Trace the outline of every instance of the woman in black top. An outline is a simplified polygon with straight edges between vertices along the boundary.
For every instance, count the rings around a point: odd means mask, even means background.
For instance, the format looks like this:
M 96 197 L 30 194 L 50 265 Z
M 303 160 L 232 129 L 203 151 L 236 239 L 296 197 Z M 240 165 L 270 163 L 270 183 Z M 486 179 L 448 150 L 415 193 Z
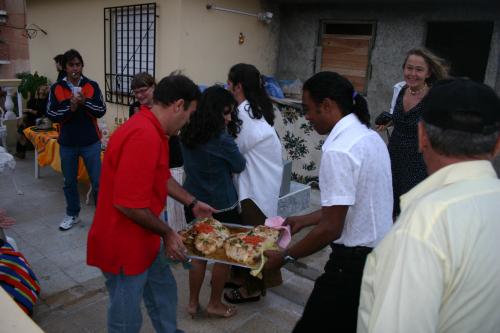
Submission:
M 39 118 L 44 117 L 46 112 L 48 101 L 49 86 L 45 85 L 38 86 L 35 96 L 32 96 L 27 103 L 27 108 L 23 110 L 23 117 L 21 122 L 18 128 L 18 141 L 16 147 L 16 151 L 15 156 L 21 159 L 25 158 L 26 147 L 28 143 L 27 139 L 24 135 L 23 130 L 36 124 L 36 119 Z
M 427 177 L 427 172 L 422 155 L 418 149 L 418 139 L 417 126 L 425 105 L 425 98 L 432 84 L 436 81 L 446 77 L 447 73 L 441 59 L 425 49 L 413 49 L 408 52 L 403 65 L 403 75 L 406 83 L 399 93 L 394 109 L 392 124 L 394 128 L 390 138 L 388 147 L 391 159 L 391 165 L 393 181 L 394 204 L 393 217 L 399 216 L 400 210 L 399 202 L 401 196 Z

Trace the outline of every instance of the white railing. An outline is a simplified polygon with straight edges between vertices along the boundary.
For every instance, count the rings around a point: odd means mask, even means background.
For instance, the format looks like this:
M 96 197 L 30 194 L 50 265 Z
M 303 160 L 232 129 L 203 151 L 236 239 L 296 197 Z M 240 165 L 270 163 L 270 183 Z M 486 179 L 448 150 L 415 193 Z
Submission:
M 21 81 L 20 79 L 0 79 L 0 86 L 6 93 L 6 95 L 3 112 L 0 109 L 0 138 L 2 146 L 6 148 L 7 129 L 4 123 L 5 120 L 16 119 L 21 118 L 23 114 L 22 101 L 22 97 L 20 93 L 17 94 L 18 116 L 13 112 L 14 108 L 14 103 L 12 99 L 12 95 L 17 91 L 17 87 L 20 85 Z

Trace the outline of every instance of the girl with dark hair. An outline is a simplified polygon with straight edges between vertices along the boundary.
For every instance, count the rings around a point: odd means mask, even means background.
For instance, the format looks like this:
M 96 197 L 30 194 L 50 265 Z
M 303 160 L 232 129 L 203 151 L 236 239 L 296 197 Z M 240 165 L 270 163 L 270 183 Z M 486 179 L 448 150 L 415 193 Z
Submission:
M 393 105 L 392 121 L 389 126 L 394 126 L 388 145 L 391 158 L 394 198 L 393 216 L 396 217 L 400 212 L 399 198 L 427 177 L 427 170 L 421 153 L 418 148 L 418 141 L 417 126 L 425 106 L 425 97 L 434 82 L 447 77 L 447 71 L 443 60 L 439 58 L 428 50 L 421 48 L 409 50 L 402 65 L 404 81 L 396 92 Z M 385 130 L 387 126 L 379 126 L 377 130 Z
M 240 84 L 245 98 L 250 106 L 251 112 L 249 112 L 251 118 L 258 119 L 264 118 L 270 126 L 274 126 L 274 112 L 272 103 L 265 90 L 262 76 L 254 65 L 240 63 L 233 66 L 228 75 L 228 85 L 233 86 Z M 230 90 L 234 93 L 231 87 Z
M 242 223 L 238 211 L 238 198 L 232 179 L 233 174 L 241 173 L 245 168 L 245 159 L 239 151 L 234 139 L 239 131 L 240 123 L 234 111 L 235 100 L 232 95 L 222 87 L 212 86 L 204 91 L 199 107 L 191 116 L 190 121 L 181 131 L 181 148 L 185 163 L 184 167 L 186 178 L 183 187 L 198 199 L 208 203 L 221 212 L 213 214 L 214 219 L 224 222 L 236 224 Z M 215 263 L 212 272 L 212 289 L 210 298 L 206 311 L 210 315 L 226 318 L 236 314 L 236 308 L 222 303 L 221 298 L 225 283 L 229 274 L 230 266 L 223 264 Z M 206 269 L 206 261 L 192 260 L 193 267 L 189 272 L 190 298 L 187 310 L 193 317 L 199 312 L 199 295 Z M 190 209 L 185 209 L 186 221 L 192 221 L 194 217 Z
M 267 217 L 277 216 L 278 202 L 283 170 L 282 147 L 276 132 L 273 127 L 274 121 L 274 113 L 272 104 L 264 89 L 262 77 L 255 66 L 247 64 L 236 64 L 230 70 L 228 76 L 228 87 L 237 102 L 237 113 L 242 122 L 241 130 L 236 139 L 239 148 L 247 162 L 246 169 L 237 177 L 236 182 L 242 213 L 242 224 L 247 225 L 263 225 Z M 225 298 L 228 302 L 239 303 L 260 300 L 260 294 L 265 292 L 265 288 L 276 286 L 282 283 L 280 271 L 270 272 L 265 272 L 263 281 L 251 276 L 247 270 L 240 276 L 234 276 L 232 282 L 238 285 L 243 284 L 241 288 L 235 289 L 229 294 L 225 294 Z

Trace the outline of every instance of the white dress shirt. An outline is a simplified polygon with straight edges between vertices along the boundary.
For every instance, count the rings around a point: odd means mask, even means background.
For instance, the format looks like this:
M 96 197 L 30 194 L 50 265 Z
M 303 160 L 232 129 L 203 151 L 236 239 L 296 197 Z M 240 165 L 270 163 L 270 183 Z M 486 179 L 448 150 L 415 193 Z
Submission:
M 239 200 L 250 199 L 259 207 L 266 217 L 272 217 L 277 215 L 279 194 L 282 180 L 283 167 L 282 152 L 282 147 L 276 132 L 272 126 L 270 126 L 264 118 L 259 119 L 255 119 L 250 116 L 251 109 L 249 103 L 245 100 L 238 107 L 238 118 L 243 121 L 240 133 L 235 140 L 240 151 L 246 159 L 246 167 L 244 171 L 235 176 L 235 183 L 238 194 Z
M 390 233 L 368 257 L 364 271 L 358 317 L 358 332 L 385 333 L 397 332 L 422 333 L 460 333 L 464 332 L 485 333 L 500 332 L 500 183 L 490 161 L 470 161 L 453 164 L 439 170 L 401 197 L 402 214 Z
M 394 113 L 394 109 L 400 92 L 406 84 L 405 80 L 397 83 L 393 86 L 393 95 L 391 101 L 390 109 L 389 113 L 393 114 Z
M 363 125 L 354 114 L 349 114 L 341 119 L 335 126 L 323 144 L 319 178 L 321 198 L 321 206 L 349 205 L 341 237 L 334 242 L 350 247 L 360 246 L 373 247 L 386 235 L 392 225 L 392 219 L 393 197 L 390 159 L 386 145 L 377 133 Z

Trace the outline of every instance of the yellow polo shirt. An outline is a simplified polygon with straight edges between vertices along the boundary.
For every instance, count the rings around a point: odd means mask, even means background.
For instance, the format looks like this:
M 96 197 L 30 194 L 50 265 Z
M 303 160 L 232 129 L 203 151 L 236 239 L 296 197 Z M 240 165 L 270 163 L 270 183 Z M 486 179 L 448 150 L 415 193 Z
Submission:
M 401 198 L 402 214 L 391 231 L 368 257 L 364 271 L 358 317 L 358 333 L 370 332 L 387 333 L 474 332 L 500 332 L 500 181 L 489 161 L 469 161 L 450 165 L 437 171 Z

